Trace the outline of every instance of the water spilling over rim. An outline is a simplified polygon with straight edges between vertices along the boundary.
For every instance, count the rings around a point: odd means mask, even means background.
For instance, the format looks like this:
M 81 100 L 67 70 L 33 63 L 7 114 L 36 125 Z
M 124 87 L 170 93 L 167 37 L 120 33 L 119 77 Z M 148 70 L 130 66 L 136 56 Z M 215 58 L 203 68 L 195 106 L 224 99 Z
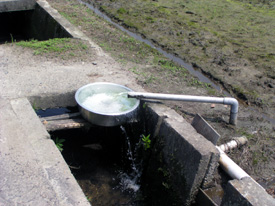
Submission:
M 75 95 L 75 99 L 79 106 L 80 106 L 88 111 L 98 114 L 114 116 L 125 115 L 137 109 L 139 105 L 140 101 L 134 98 L 128 98 L 127 93 L 133 90 L 124 86 L 117 84 L 105 82 L 99 82 L 95 83 L 92 83 L 84 86 L 78 89 Z

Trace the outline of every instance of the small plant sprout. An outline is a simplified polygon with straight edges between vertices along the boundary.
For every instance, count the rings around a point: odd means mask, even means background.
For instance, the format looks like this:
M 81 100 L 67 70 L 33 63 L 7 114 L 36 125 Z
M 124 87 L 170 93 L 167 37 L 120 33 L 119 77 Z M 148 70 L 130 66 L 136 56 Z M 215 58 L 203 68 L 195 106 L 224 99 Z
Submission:
M 142 139 L 143 145 L 145 150 L 149 149 L 151 145 L 150 134 L 146 136 L 144 135 L 142 135 Z
M 59 150 L 61 153 L 63 150 L 63 142 L 65 142 L 65 139 L 59 139 L 58 136 L 55 140 L 55 144 L 56 146 Z

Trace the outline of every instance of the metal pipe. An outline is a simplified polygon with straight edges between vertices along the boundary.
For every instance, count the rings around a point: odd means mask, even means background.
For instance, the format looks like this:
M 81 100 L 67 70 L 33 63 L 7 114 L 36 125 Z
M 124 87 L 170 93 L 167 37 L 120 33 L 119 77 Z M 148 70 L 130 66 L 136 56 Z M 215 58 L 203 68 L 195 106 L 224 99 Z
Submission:
M 137 92 L 129 92 L 128 95 L 129 98 L 146 99 L 168 100 L 175 101 L 197 102 L 206 103 L 213 103 L 229 105 L 231 106 L 230 117 L 229 123 L 235 125 L 237 124 L 238 103 L 238 102 L 235 98 L 225 97 L 216 97 L 198 96 L 184 95 L 164 94 L 149 93 Z

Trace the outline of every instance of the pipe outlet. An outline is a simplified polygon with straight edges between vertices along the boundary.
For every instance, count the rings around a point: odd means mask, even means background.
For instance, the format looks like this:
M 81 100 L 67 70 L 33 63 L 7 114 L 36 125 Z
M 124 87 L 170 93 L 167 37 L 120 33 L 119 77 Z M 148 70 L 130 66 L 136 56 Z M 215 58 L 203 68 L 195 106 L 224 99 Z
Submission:
M 239 105 L 237 100 L 235 98 L 225 97 L 224 100 L 224 104 L 226 105 L 230 105 L 231 107 L 230 114 L 230 118 L 229 123 L 235 125 L 237 124 L 237 120 L 238 108 Z

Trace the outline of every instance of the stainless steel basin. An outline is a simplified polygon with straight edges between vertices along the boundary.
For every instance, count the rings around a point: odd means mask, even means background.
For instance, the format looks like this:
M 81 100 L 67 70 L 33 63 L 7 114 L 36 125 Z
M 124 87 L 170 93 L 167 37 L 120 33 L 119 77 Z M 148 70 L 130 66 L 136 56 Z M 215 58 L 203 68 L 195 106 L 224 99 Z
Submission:
M 82 114 L 83 118 L 95 125 L 104 126 L 114 126 L 121 125 L 126 123 L 131 122 L 136 119 L 138 113 L 138 109 L 140 102 L 140 100 L 133 98 L 128 98 L 128 92 L 134 91 L 124 86 L 118 84 L 103 82 L 99 82 L 95 83 L 89 84 L 78 89 L 75 95 L 75 99 L 79 106 L 80 113 Z

